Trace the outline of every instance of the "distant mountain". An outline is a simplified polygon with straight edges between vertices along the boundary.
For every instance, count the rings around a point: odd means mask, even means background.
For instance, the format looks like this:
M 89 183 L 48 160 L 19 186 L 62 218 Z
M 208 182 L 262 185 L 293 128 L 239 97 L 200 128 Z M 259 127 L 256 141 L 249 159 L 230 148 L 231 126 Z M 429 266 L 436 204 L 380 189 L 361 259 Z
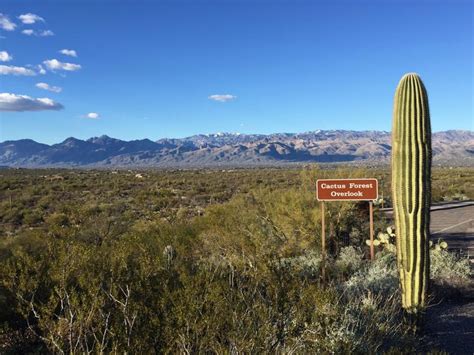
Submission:
M 50 145 L 43 144 L 27 139 L 0 143 L 0 166 L 21 167 L 171 167 L 181 168 L 224 166 L 262 166 L 317 162 L 328 163 L 348 162 L 361 163 L 389 163 L 391 149 L 391 137 L 389 132 L 377 131 L 318 130 L 313 132 L 297 133 L 279 133 L 267 135 L 254 134 L 220 133 L 206 135 L 202 134 L 180 139 L 161 139 L 155 142 L 148 139 L 125 141 L 104 136 L 82 140 L 71 137 L 58 144 Z M 453 130 L 433 133 L 433 155 L 435 164 L 466 165 L 474 166 L 474 131 Z

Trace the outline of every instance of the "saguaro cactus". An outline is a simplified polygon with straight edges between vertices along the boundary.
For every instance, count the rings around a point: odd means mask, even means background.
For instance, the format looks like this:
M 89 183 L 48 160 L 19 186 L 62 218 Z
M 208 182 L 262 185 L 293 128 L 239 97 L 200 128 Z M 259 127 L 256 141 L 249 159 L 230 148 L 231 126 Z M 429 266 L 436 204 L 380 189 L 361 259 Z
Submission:
M 397 250 L 397 260 L 402 292 L 402 306 L 408 313 L 416 313 L 424 307 L 425 303 L 429 278 L 429 234 L 431 187 L 431 132 L 428 99 L 425 87 L 417 74 L 410 73 L 403 76 L 398 85 L 395 95 L 393 116 L 392 139 L 392 193 L 396 228 Z

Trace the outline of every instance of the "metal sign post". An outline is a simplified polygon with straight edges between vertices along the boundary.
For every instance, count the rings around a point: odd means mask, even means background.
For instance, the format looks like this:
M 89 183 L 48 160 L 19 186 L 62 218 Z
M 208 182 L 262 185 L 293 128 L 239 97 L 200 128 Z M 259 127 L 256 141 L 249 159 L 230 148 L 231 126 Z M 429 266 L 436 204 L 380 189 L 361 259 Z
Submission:
M 369 226 L 370 232 L 370 259 L 373 261 L 375 258 L 374 245 L 374 235 L 373 216 L 373 202 L 371 201 L 369 201 L 369 222 L 370 228 Z
M 322 263 L 321 273 L 321 277 L 323 284 L 325 280 L 325 259 L 326 254 L 325 239 L 325 202 L 321 200 L 321 216 L 322 214 L 321 221 L 321 255 L 322 259 L 321 263 Z

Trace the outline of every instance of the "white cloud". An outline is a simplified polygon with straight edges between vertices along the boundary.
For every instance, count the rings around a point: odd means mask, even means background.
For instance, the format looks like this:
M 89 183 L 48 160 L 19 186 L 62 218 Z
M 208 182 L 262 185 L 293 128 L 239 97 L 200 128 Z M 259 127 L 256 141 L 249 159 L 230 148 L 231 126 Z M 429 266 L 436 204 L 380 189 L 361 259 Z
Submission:
M 43 63 L 48 69 L 53 71 L 57 70 L 72 71 L 76 71 L 80 69 L 81 69 L 81 65 L 77 64 L 67 63 L 58 61 L 57 59 L 50 59 L 52 60 L 47 60 L 43 61 Z
M 60 110 L 64 108 L 61 104 L 54 101 L 48 98 L 34 98 L 24 95 L 19 95 L 8 93 L 0 93 L 0 112 L 15 112 L 32 111 L 55 110 Z
M 83 117 L 90 119 L 98 119 L 100 118 L 100 114 L 99 114 L 95 112 L 91 112 L 87 114 Z
M 208 99 L 220 102 L 226 102 L 234 100 L 238 97 L 233 95 L 227 94 L 215 94 L 209 96 Z
M 50 86 L 49 84 L 42 82 L 41 82 L 34 85 L 38 88 L 49 91 L 57 93 L 59 93 L 63 90 L 62 89 L 61 87 L 54 86 Z
M 3 62 L 7 62 L 12 60 L 14 58 L 6 51 L 0 51 L 0 61 Z
M 43 37 L 54 36 L 54 33 L 50 30 L 44 30 L 40 32 L 39 31 L 38 36 Z
M 59 51 L 61 53 L 67 56 L 76 57 L 77 57 L 77 52 L 75 50 L 67 49 L 63 49 Z
M 12 66 L 0 65 L 0 75 L 5 75 L 26 76 L 34 76 L 37 74 L 32 70 L 24 67 Z
M 10 20 L 9 17 L 1 13 L 0 14 L 0 28 L 7 31 L 14 31 L 17 25 Z
M 30 29 L 26 29 L 22 31 L 22 33 L 28 36 L 45 37 L 54 36 L 54 34 L 51 30 L 47 30 L 37 31 Z
M 45 22 L 43 18 L 35 14 L 29 13 L 25 14 L 23 14 L 19 16 L 18 17 L 23 24 L 33 24 L 36 22 Z
M 38 70 L 39 74 L 43 74 L 42 75 L 46 74 L 46 70 L 40 65 L 37 65 Z

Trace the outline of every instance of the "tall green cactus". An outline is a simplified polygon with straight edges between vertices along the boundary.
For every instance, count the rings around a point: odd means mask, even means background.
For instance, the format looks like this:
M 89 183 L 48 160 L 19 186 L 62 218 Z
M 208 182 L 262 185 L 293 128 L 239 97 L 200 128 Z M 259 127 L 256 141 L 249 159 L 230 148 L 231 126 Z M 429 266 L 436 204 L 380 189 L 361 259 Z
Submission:
M 419 76 L 413 72 L 403 76 L 399 83 L 395 94 L 394 105 L 392 135 L 392 191 L 396 229 L 397 249 L 397 260 L 402 292 L 402 306 L 408 313 L 415 313 L 425 306 L 429 277 L 429 234 L 431 187 L 431 131 L 427 92 Z

